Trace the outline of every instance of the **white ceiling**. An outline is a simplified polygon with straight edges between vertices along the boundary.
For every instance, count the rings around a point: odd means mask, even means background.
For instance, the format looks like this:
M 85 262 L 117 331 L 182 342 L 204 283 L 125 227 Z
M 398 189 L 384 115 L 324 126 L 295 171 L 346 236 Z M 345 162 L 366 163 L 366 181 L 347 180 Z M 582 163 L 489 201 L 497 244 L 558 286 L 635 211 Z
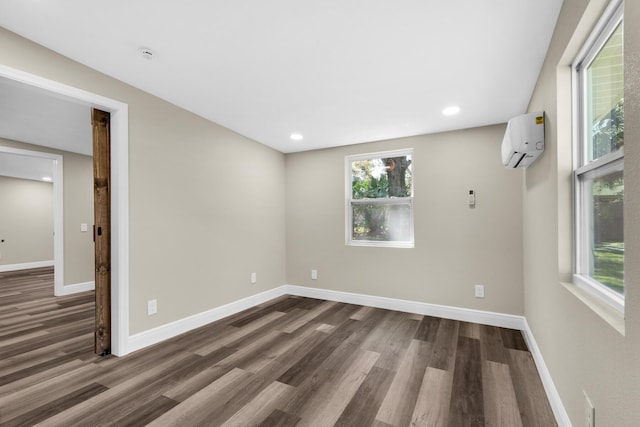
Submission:
M 92 156 L 92 136 L 90 106 L 50 92 L 8 79 L 0 77 L 0 137 L 28 143 Z M 4 176 L 41 181 L 43 177 L 53 178 L 53 160 L 43 158 L 0 152 L 0 176 Z
M 0 152 L 0 176 L 4 176 L 23 179 L 42 181 L 46 177 L 50 178 L 52 183 L 53 179 L 54 160 L 50 159 L 22 155 L 11 153 Z
M 92 155 L 92 143 L 91 110 L 90 106 L 66 97 L 5 78 L 0 77 L 0 137 L 33 144 L 55 148 L 87 155 Z
M 273 0 L 224 1 L 220 0 L 112 0 L 106 3 L 93 0 L 3 0 L 0 4 L 0 25 L 77 61 L 151 93 L 246 136 L 286 153 L 499 123 L 525 112 L 547 50 L 562 0 L 445 0 L 357 0 Z M 441 115 L 442 109 L 453 104 L 461 106 L 461 112 L 452 118 Z M 139 52 L 142 47 L 154 50 L 154 60 L 145 60 Z M 290 141 L 289 134 L 296 132 L 304 134 L 304 141 Z

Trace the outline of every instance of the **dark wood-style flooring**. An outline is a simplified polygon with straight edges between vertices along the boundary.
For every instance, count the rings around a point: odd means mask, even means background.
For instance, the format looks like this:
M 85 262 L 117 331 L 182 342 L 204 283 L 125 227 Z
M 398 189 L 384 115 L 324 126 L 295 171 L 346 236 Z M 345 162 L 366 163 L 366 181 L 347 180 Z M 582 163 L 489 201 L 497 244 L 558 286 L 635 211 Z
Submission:
M 58 298 L 52 297 L 52 269 L 39 269 L 12 273 L 0 273 L 0 425 L 5 426 L 83 426 L 106 425 L 129 426 L 400 426 L 556 426 L 535 365 L 519 331 L 354 305 L 290 296 L 282 297 L 122 358 L 93 355 L 93 292 Z

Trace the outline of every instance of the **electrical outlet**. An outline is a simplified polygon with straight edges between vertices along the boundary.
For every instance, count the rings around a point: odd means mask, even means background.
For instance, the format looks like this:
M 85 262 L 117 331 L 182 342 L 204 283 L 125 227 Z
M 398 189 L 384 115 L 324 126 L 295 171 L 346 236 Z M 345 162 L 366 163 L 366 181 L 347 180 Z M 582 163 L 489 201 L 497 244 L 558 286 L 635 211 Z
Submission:
M 585 405 L 586 427 L 595 427 L 595 409 L 586 392 L 582 392 L 584 393 L 585 401 Z
M 257 274 L 256 272 L 252 272 L 251 275 L 251 283 L 253 284 L 257 283 Z
M 317 280 L 318 278 L 318 274 L 317 270 L 313 269 L 311 271 L 311 279 L 313 280 Z
M 484 298 L 485 296 L 484 289 L 484 285 L 480 284 L 476 284 L 474 287 L 475 291 L 475 297 L 478 298 Z
M 147 305 L 147 311 L 148 317 L 157 313 L 157 300 L 153 299 L 154 300 L 148 300 Z
M 83 232 L 87 232 L 88 230 L 88 224 L 84 223 L 81 223 L 80 231 Z

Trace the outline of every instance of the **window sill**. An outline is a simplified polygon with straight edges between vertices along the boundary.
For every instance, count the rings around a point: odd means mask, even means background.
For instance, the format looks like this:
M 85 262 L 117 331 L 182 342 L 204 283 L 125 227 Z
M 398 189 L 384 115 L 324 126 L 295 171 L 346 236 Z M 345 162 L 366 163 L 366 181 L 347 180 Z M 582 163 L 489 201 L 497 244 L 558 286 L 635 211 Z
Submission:
M 624 313 L 609 305 L 587 291 L 572 283 L 561 282 L 561 285 L 576 297 L 601 318 L 623 336 L 625 336 L 625 324 Z
M 346 242 L 346 246 L 367 247 L 394 248 L 414 248 L 414 242 L 391 242 L 385 241 L 387 242 L 375 241 L 363 241 L 365 240 L 357 241 L 354 240 Z

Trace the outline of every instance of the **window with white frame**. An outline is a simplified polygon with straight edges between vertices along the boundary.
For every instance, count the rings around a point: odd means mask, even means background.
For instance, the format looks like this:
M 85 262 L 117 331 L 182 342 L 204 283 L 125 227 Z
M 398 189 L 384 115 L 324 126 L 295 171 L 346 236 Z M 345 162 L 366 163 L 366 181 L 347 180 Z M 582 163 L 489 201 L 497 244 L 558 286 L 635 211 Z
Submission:
M 346 157 L 346 176 L 347 224 L 346 241 L 347 245 L 398 247 L 414 247 L 413 218 L 413 149 L 406 149 Z
M 610 7 L 574 63 L 575 89 L 576 131 L 574 135 L 575 164 L 574 168 L 575 222 L 575 283 L 620 310 L 624 309 L 624 229 L 623 212 L 624 190 L 624 119 L 623 4 Z

